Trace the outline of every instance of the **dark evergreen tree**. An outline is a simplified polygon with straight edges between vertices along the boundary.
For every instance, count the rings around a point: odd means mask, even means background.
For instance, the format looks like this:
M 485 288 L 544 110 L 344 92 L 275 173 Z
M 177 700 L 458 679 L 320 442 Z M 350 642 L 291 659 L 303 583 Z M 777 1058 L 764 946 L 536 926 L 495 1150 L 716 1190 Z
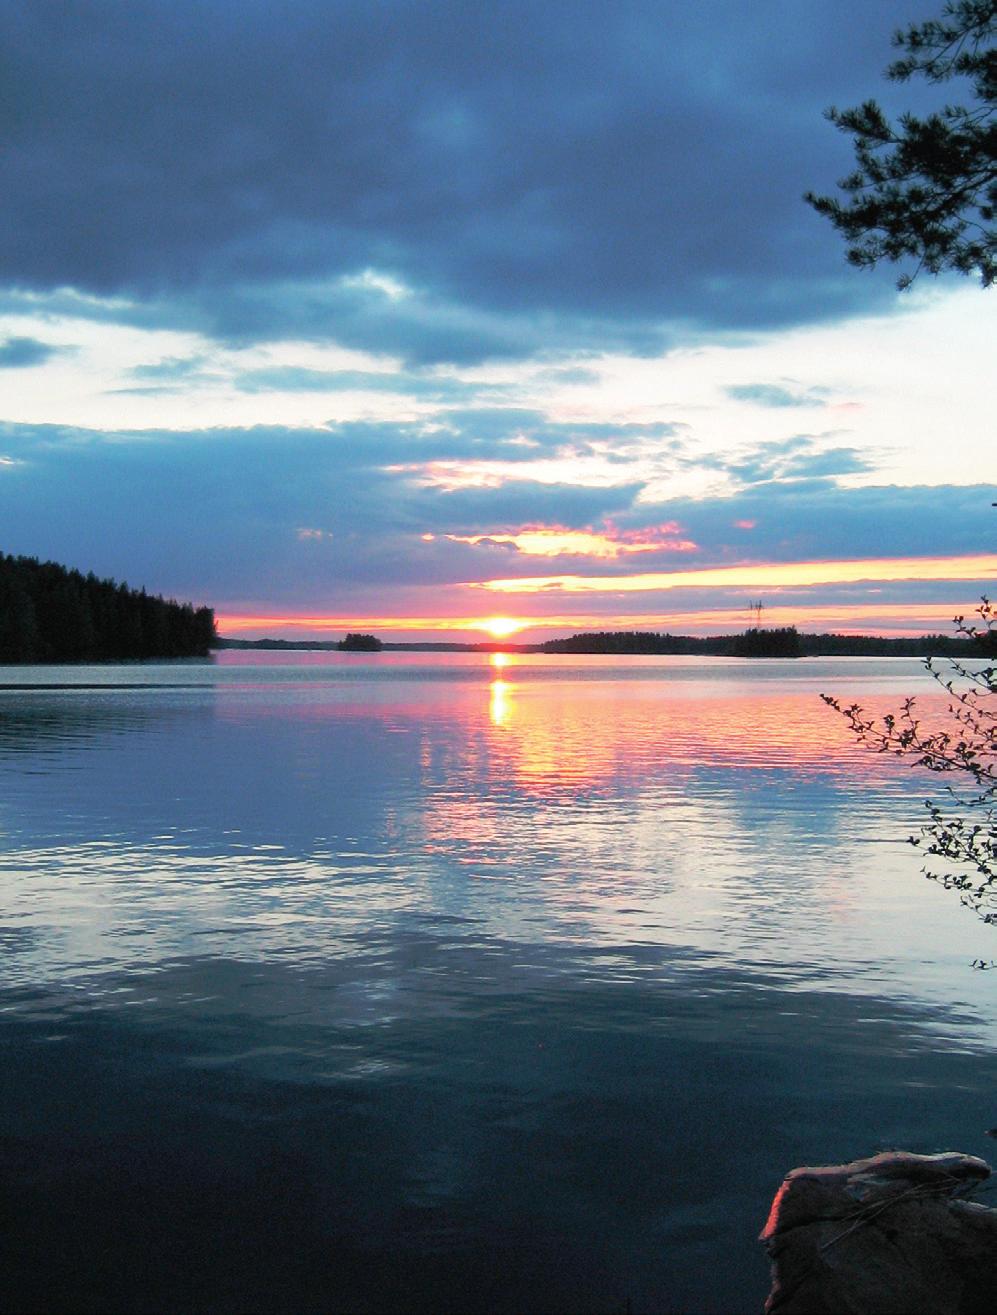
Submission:
M 206 655 L 217 638 L 213 611 L 156 597 L 121 584 L 33 558 L 0 555 L 0 663 L 49 662 L 200 656 Z
M 339 651 L 380 652 L 383 644 L 378 638 L 370 634 L 351 632 L 338 644 Z
M 940 635 L 892 638 L 872 635 L 800 634 L 792 627 L 782 629 L 761 629 L 740 635 L 686 636 L 633 631 L 580 633 L 567 638 L 547 641 L 537 647 L 543 652 L 574 654 L 620 654 L 779 657 L 852 655 L 857 656 L 980 656 L 981 640 Z
M 997 19 L 997 0 L 951 0 L 940 17 L 896 32 L 893 43 L 904 54 L 886 69 L 888 78 L 903 83 L 917 75 L 937 85 L 955 78 L 964 79 L 972 93 L 971 104 L 950 103 L 923 119 L 909 112 L 892 124 L 874 99 L 848 110 L 828 109 L 827 116 L 837 127 L 853 136 L 857 168 L 839 183 L 846 200 L 808 193 L 805 199 L 820 213 L 828 217 L 848 243 L 847 259 L 860 268 L 912 258 L 917 266 L 897 281 L 905 288 L 921 270 L 936 274 L 947 269 L 978 275 L 986 287 L 997 277 L 997 242 L 993 226 L 997 195 L 997 124 L 994 119 L 997 90 L 997 51 L 992 47 Z
M 800 637 L 795 627 L 769 629 L 757 628 L 749 629 L 735 640 L 733 651 L 734 656 L 747 657 L 795 658 L 802 655 Z
M 40 651 L 40 637 L 37 626 L 34 603 L 24 583 L 16 573 L 6 568 L 6 559 L 0 559 L 0 662 L 31 662 Z

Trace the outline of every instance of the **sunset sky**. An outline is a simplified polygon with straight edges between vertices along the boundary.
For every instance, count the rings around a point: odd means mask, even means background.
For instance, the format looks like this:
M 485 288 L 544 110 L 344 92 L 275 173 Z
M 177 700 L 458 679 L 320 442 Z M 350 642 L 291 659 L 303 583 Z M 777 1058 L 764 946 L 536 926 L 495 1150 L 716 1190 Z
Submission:
M 225 635 L 339 638 L 346 629 L 371 629 L 390 639 L 482 639 L 485 620 L 527 642 L 583 629 L 638 628 L 704 633 L 742 629 L 759 599 L 764 623 L 883 634 L 947 630 L 997 579 L 997 461 L 993 454 L 994 298 L 969 279 L 922 279 L 899 295 L 895 268 L 849 269 L 839 236 L 801 200 L 804 190 L 830 191 L 851 165 L 850 145 L 821 114 L 875 96 L 891 111 L 957 99 L 955 92 L 885 82 L 892 28 L 936 14 L 942 5 L 851 0 L 587 0 L 583 3 L 182 0 L 12 0 L 0 7 L 5 149 L 0 205 L 0 550 L 55 560 L 214 607 Z

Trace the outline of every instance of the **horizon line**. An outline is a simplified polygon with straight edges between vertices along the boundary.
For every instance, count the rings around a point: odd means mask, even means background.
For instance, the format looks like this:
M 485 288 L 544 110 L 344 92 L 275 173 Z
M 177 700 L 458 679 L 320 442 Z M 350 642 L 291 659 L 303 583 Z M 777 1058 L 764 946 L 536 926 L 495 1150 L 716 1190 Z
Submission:
M 956 615 L 973 615 L 978 599 L 968 604 L 953 603 L 901 604 L 852 604 L 772 605 L 764 608 L 766 627 L 776 628 L 794 625 L 805 633 L 834 633 L 913 637 L 940 632 L 938 627 L 953 627 Z M 385 632 L 392 634 L 419 632 L 440 636 L 450 633 L 491 635 L 486 617 L 351 616 L 312 614 L 242 613 L 220 611 L 217 616 L 217 631 L 235 632 L 225 637 L 239 638 L 239 632 L 269 628 L 293 632 L 314 631 L 317 637 L 340 631 Z M 699 609 L 670 613 L 601 615 L 589 613 L 561 614 L 515 618 L 517 635 L 529 630 L 584 631 L 639 630 L 660 632 L 680 626 L 713 633 L 749 627 L 746 608 L 740 614 L 734 609 Z

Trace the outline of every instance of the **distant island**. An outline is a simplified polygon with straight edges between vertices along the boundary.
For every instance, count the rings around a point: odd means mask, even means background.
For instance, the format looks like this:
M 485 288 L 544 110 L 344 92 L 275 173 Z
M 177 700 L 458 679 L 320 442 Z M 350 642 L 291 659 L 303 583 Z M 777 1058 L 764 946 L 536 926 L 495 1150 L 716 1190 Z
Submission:
M 44 663 L 208 656 L 217 639 L 213 609 L 147 595 L 144 589 L 134 590 L 125 585 L 34 558 L 0 554 L 0 663 Z
M 221 637 L 214 643 L 215 648 L 285 651 L 379 651 L 348 642 L 352 639 L 372 640 L 384 651 L 455 652 L 644 655 L 690 655 L 765 658 L 789 658 L 822 656 L 969 657 L 990 655 L 974 640 L 939 634 L 911 637 L 888 637 L 871 635 L 807 634 L 790 627 L 765 629 L 756 627 L 736 634 L 700 637 L 636 631 L 588 632 L 535 644 L 490 641 L 477 643 L 439 642 L 380 642 L 372 636 L 349 636 L 343 641 L 318 641 L 271 639 L 247 640 Z
M 373 635 L 369 634 L 352 632 L 347 634 L 344 640 L 340 641 L 337 646 L 340 651 L 357 652 L 380 652 L 383 647 L 382 641 Z

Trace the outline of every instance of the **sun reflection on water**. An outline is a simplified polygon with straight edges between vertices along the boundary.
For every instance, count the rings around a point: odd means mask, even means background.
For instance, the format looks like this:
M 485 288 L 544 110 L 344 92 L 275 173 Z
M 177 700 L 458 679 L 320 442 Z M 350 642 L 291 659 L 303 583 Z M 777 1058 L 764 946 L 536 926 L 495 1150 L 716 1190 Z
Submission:
M 490 684 L 490 703 L 489 708 L 491 723 L 496 726 L 504 726 L 510 716 L 511 708 L 510 691 L 512 687 L 509 683 L 501 679 L 497 679 Z

